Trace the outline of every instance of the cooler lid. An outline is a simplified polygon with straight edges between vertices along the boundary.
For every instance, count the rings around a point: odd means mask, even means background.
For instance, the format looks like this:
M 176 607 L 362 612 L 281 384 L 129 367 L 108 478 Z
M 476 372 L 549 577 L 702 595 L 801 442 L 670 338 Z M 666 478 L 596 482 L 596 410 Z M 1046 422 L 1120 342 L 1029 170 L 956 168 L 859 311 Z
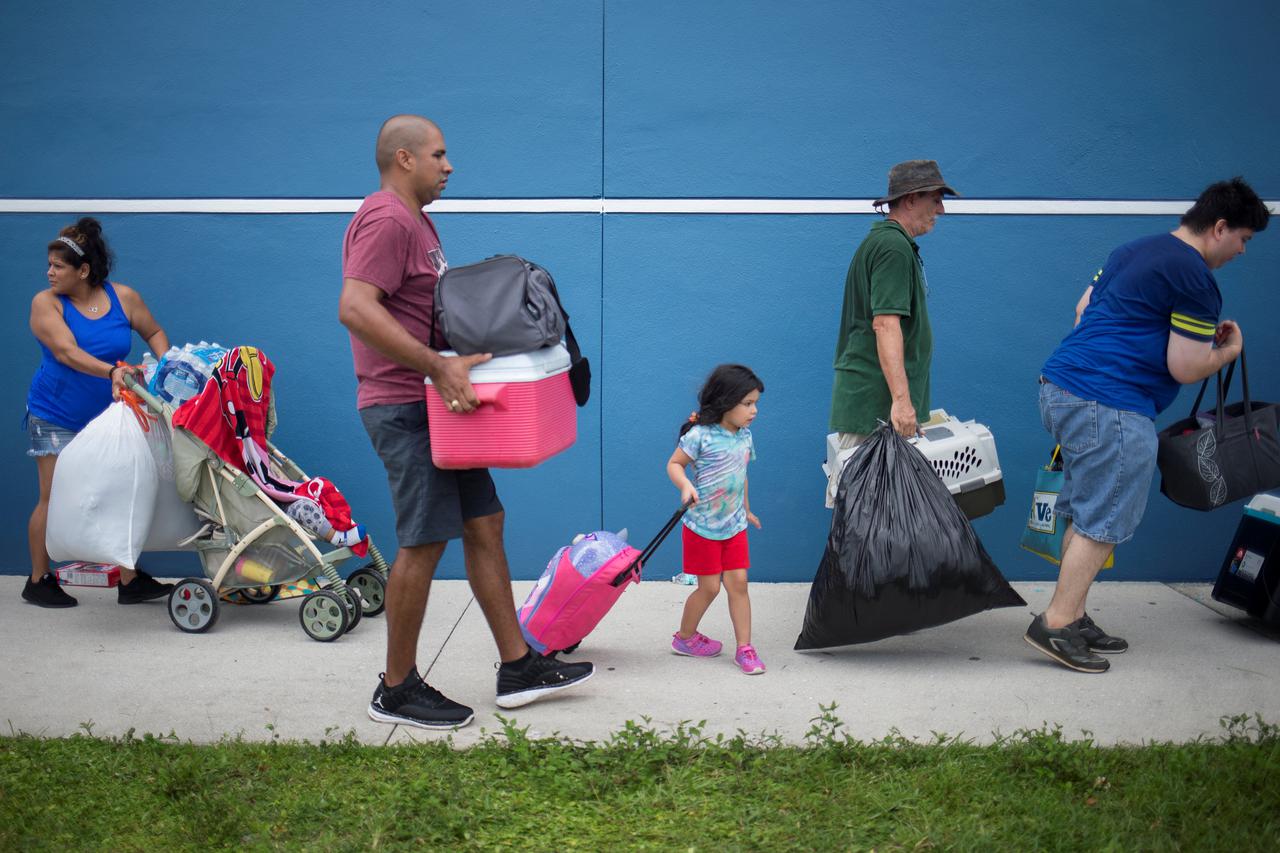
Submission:
M 1256 495 L 1249 501 L 1245 508 L 1247 513 L 1275 523 L 1280 523 L 1280 493 L 1263 492 Z
M 495 358 L 471 368 L 470 377 L 472 384 L 484 383 L 523 382 L 535 381 L 568 371 L 572 361 L 567 348 L 562 344 Z M 457 353 L 453 351 L 441 351 L 443 357 L 456 357 Z M 431 384 L 430 378 L 425 378 L 426 384 Z

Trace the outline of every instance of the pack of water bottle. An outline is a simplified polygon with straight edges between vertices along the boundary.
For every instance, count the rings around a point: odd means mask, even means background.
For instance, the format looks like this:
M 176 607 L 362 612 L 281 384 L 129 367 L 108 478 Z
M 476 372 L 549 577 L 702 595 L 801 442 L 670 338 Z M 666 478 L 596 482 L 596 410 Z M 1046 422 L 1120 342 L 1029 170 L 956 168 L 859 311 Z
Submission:
M 144 375 L 148 380 L 148 391 L 173 406 L 177 406 L 200 393 L 227 349 L 221 345 L 201 340 L 198 344 L 187 343 L 181 348 L 171 347 L 158 362 L 148 353 L 143 356 Z

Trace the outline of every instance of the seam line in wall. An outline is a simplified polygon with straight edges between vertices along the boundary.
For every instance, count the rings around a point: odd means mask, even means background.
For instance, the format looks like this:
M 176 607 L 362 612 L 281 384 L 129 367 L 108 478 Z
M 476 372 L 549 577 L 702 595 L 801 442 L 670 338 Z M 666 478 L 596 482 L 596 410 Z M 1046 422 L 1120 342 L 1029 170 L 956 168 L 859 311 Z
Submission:
M 602 197 L 607 196 L 606 176 L 605 135 L 606 130 L 607 72 L 606 52 L 607 48 L 607 0 L 602 0 L 601 7 L 601 123 L 600 131 L 601 157 L 600 190 Z M 598 223 L 600 239 L 600 273 L 599 314 L 600 356 L 597 368 L 599 372 L 598 387 L 598 402 L 603 400 L 605 379 L 604 290 L 606 285 L 605 270 L 605 219 L 601 205 L 602 214 Z M 604 530 L 605 506 L 605 408 L 601 401 L 598 406 L 599 414 L 599 469 L 600 473 L 599 512 L 599 529 Z
M 438 200 L 430 208 L 431 214 L 470 213 L 591 214 L 810 215 L 875 214 L 869 199 L 736 198 L 455 198 Z M 356 212 L 362 199 L 355 198 L 0 198 L 0 214 L 84 213 L 328 214 Z M 989 199 L 967 198 L 946 201 L 948 215 L 1179 215 L 1189 208 L 1194 200 L 1020 199 Z M 1266 200 L 1273 212 L 1280 212 L 1280 200 Z

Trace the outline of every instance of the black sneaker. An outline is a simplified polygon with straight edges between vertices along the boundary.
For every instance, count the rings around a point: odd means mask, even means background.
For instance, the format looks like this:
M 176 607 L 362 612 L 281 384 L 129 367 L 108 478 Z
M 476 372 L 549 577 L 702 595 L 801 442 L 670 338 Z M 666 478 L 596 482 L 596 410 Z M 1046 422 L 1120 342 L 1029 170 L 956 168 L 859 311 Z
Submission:
M 554 653 L 543 657 L 531 649 L 523 659 L 498 665 L 496 705 L 503 708 L 513 708 L 522 706 L 550 694 L 584 682 L 594 674 L 594 665 L 589 662 L 566 663 L 556 659 Z
M 385 683 L 385 673 L 380 674 L 380 680 L 368 708 L 368 716 L 376 722 L 407 725 L 428 729 L 455 729 L 467 725 L 473 719 L 474 713 L 472 709 L 451 700 L 421 679 L 415 667 L 401 684 L 389 689 Z
M 1103 654 L 1117 654 L 1125 652 L 1130 647 L 1125 639 L 1109 635 L 1085 613 L 1081 619 L 1074 623 L 1090 651 Z
M 49 608 L 63 608 L 76 606 L 78 601 L 64 591 L 52 573 L 45 573 L 38 582 L 32 582 L 28 577 L 22 593 L 23 599 L 38 606 Z
M 137 569 L 135 578 L 128 583 L 122 583 L 118 585 L 118 603 L 122 605 L 135 604 L 167 596 L 173 588 L 173 584 L 159 582 L 143 571 Z
M 1108 661 L 1092 653 L 1077 627 L 1078 623 L 1073 623 L 1061 629 L 1048 629 L 1044 619 L 1044 614 L 1035 616 L 1024 637 L 1026 642 L 1064 666 L 1084 673 L 1102 673 L 1107 671 L 1110 665 Z

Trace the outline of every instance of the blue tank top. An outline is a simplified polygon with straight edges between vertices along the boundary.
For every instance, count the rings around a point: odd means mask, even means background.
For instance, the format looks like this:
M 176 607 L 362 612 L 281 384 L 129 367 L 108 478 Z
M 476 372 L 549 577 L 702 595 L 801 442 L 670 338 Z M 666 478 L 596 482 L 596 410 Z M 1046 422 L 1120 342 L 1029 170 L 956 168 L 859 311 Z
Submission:
M 111 383 L 109 379 L 86 374 L 58 362 L 50 349 L 41 342 L 42 361 L 31 383 L 27 399 L 27 412 L 51 423 L 77 432 L 112 403 Z M 78 346 L 87 353 L 111 365 L 128 357 L 132 344 L 132 330 L 130 322 L 111 283 L 103 282 L 111 303 L 108 312 L 99 319 L 91 320 L 78 311 L 67 296 L 59 296 L 63 306 L 63 317 Z

